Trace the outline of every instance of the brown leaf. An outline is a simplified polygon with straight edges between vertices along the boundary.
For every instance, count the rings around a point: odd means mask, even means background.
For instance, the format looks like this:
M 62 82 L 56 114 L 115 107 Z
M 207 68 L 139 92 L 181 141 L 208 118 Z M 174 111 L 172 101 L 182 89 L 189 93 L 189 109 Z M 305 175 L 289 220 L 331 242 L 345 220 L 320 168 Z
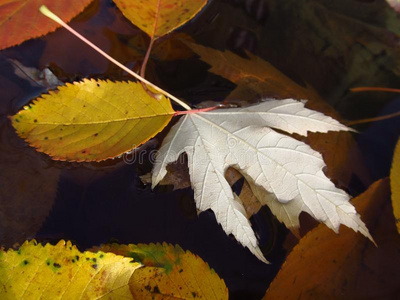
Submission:
M 53 31 L 61 26 L 40 13 L 38 8 L 42 5 L 45 5 L 65 22 L 69 22 L 74 17 L 82 11 L 92 0 L 55 1 L 49 0 L 27 0 L 5 1 L 0 1 L 0 50 L 19 44 L 26 40 L 39 37 Z
M 3 141 L 0 145 L 0 152 L 1 156 L 0 161 L 1 166 L 0 173 L 0 244 L 6 247 L 10 247 L 15 243 L 21 243 L 32 237 L 37 233 L 52 207 L 54 199 L 56 195 L 60 170 L 53 167 L 49 167 L 40 155 L 30 148 L 16 149 L 5 142 L 2 136 Z
M 393 299 L 399 296 L 398 285 L 400 281 L 398 250 L 400 246 L 400 238 L 397 233 L 392 214 L 389 199 L 389 182 L 387 178 L 375 182 L 365 193 L 354 199 L 354 205 L 363 218 L 375 239 L 378 247 L 376 247 L 361 235 L 343 227 L 337 235 L 324 226 L 320 225 L 307 234 L 293 250 L 288 257 L 285 263 L 265 295 L 264 299 L 363 299 L 367 298 L 380 299 Z

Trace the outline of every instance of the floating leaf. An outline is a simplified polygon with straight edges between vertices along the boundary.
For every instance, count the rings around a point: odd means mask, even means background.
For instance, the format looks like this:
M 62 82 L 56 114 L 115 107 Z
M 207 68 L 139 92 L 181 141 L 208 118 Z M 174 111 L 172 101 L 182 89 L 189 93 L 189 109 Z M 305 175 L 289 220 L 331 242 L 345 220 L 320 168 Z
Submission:
M 92 253 L 87 251 L 82 253 L 69 242 L 60 241 L 55 247 L 49 244 L 43 246 L 32 241 L 23 244 L 19 250 L 10 250 L 0 253 L 0 299 L 7 299 L 94 299 L 98 299 L 105 296 L 109 299 L 132 299 L 129 287 L 129 281 L 134 271 L 143 265 L 133 262 L 131 258 L 126 258 L 110 253 Z
M 392 197 L 392 203 L 394 215 L 396 220 L 396 224 L 398 232 L 400 233 L 400 138 L 395 149 L 392 165 L 390 176 L 390 181 Z
M 223 280 L 198 257 L 189 252 L 185 252 L 178 246 L 172 246 L 167 244 L 133 245 L 106 245 L 100 248 L 105 251 L 88 252 L 81 252 L 69 242 L 60 241 L 55 247 L 49 244 L 43 246 L 33 241 L 24 243 L 18 250 L 0 251 L 0 299 L 34 299 L 38 298 L 51 299 L 186 299 L 228 299 L 228 292 Z
M 224 101 L 236 103 L 240 100 L 240 104 L 245 105 L 256 102 L 265 97 L 271 97 L 279 99 L 293 98 L 298 99 L 307 99 L 306 106 L 312 109 L 323 113 L 336 119 L 340 120 L 340 116 L 310 87 L 304 87 L 298 84 L 282 73 L 272 65 L 266 61 L 250 53 L 247 53 L 249 59 L 241 57 L 229 51 L 222 52 L 217 50 L 192 43 L 187 43 L 188 46 L 199 55 L 202 60 L 212 66 L 209 71 L 225 78 L 238 85 Z M 361 158 L 362 154 L 358 150 L 354 141 L 350 133 L 342 131 L 338 132 L 331 131 L 326 134 L 312 133 L 303 138 L 303 141 L 322 154 L 327 165 L 327 175 L 333 179 L 339 180 L 345 184 L 348 184 L 355 172 L 364 184 L 370 184 L 368 173 L 364 166 Z
M 54 159 L 59 160 L 82 161 L 99 161 L 117 156 L 134 148 L 145 142 L 159 132 L 168 124 L 174 113 L 169 100 L 164 97 L 159 101 L 150 96 L 143 88 L 140 83 L 130 82 L 119 82 L 86 80 L 60 87 L 57 91 L 52 91 L 35 100 L 32 105 L 28 106 L 12 117 L 12 122 L 18 134 L 39 151 L 47 153 Z
M 202 259 L 188 251 L 185 252 L 181 247 L 165 244 L 156 244 L 122 245 L 114 244 L 104 245 L 100 247 L 100 251 L 110 252 L 124 256 L 129 256 L 146 267 L 135 271 L 130 281 L 131 292 L 135 299 L 150 299 L 150 296 L 162 295 L 164 299 L 228 299 L 228 291 L 223 281 Z
M 399 270 L 400 263 L 398 250 L 400 246 L 400 238 L 393 223 L 393 216 L 391 210 L 389 198 L 389 180 L 384 179 L 376 182 L 368 188 L 368 190 L 353 200 L 354 205 L 361 214 L 376 240 L 378 248 L 347 228 L 341 228 L 339 234 L 335 235 L 325 227 L 320 225 L 308 233 L 291 252 L 282 268 L 270 286 L 264 299 L 386 299 L 398 299 L 400 276 Z
M 0 1 L 0 50 L 9 47 L 17 45 L 26 40 L 39 37 L 53 31 L 61 26 L 38 12 L 41 5 L 45 5 L 60 17 L 64 22 L 68 22 L 85 8 L 92 0 L 55 1 L 49 0 L 17 0 L 13 1 Z
M 337 233 L 340 223 L 360 232 L 372 240 L 367 229 L 354 208 L 349 202 L 349 195 L 334 185 L 325 175 L 322 170 L 325 166 L 322 156 L 307 145 L 290 137 L 277 132 L 269 127 L 306 136 L 308 131 L 325 132 L 332 130 L 350 130 L 345 126 L 325 115 L 305 108 L 303 103 L 292 99 L 280 100 L 269 99 L 257 105 L 234 109 L 220 109 L 212 111 L 185 115 L 172 128 L 164 140 L 155 162 L 152 178 L 153 188 L 166 176 L 168 163 L 175 162 L 184 151 L 187 155 L 190 178 L 198 211 L 212 209 L 218 221 L 227 234 L 233 234 L 237 240 L 261 260 L 266 261 L 261 252 L 240 198 L 233 193 L 225 177 L 226 170 L 230 167 L 237 169 L 246 179 L 260 202 L 269 206 L 278 219 L 289 227 L 298 227 L 300 213 L 304 211 L 325 224 Z
M 136 1 L 124 0 L 114 0 L 114 1 L 125 17 L 131 21 L 134 25 L 138 27 L 152 38 L 158 38 L 170 32 L 189 21 L 191 19 L 204 7 L 208 0 L 140 0 Z

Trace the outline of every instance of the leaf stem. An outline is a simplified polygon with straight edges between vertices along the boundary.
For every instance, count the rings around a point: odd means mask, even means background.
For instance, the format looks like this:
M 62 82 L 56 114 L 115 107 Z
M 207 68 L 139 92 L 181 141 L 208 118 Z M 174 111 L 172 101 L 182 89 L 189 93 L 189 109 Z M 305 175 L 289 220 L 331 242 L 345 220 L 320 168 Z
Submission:
M 176 111 L 174 115 L 175 116 L 183 115 L 185 114 L 189 114 L 205 112 L 211 111 L 217 109 L 221 107 L 219 106 L 215 106 L 211 107 L 197 109 L 193 109 L 189 111 Z
M 140 71 L 140 76 L 144 78 L 145 78 L 145 73 L 148 60 L 153 46 L 155 40 L 153 36 L 151 39 L 145 55 Z
M 155 38 L 151 38 L 150 42 L 148 47 L 142 64 L 140 70 L 140 76 L 143 78 L 145 78 L 145 73 L 147 64 L 150 54 Z M 149 90 L 147 86 L 144 82 L 141 82 L 142 85 L 145 91 L 152 97 L 156 99 L 158 99 L 159 94 L 156 94 Z
M 351 88 L 350 91 L 355 92 L 359 92 L 376 91 L 389 92 L 400 93 L 400 89 L 391 88 L 381 87 L 354 87 L 356 88 Z
M 397 112 L 386 115 L 372 118 L 370 118 L 364 119 L 352 121 L 343 122 L 347 126 L 351 126 L 359 124 L 368 123 L 378 121 L 380 121 L 396 117 L 400 116 L 400 112 Z
M 91 42 L 77 32 L 63 21 L 56 15 L 52 12 L 44 5 L 42 5 L 39 10 L 43 14 L 59 24 L 84 42 L 106 58 L 113 63 L 122 69 L 142 82 L 150 86 L 154 89 L 177 103 L 187 110 L 191 110 L 191 107 L 176 97 L 165 91 L 134 72 L 113 58 Z

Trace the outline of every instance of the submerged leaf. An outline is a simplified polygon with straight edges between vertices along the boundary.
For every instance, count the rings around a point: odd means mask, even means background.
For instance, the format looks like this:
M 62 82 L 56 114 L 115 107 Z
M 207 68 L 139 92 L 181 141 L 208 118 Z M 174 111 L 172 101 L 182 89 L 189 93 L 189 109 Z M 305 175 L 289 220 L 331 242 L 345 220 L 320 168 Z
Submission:
M 31 148 L 27 147 L 18 147 L 10 146 L 16 144 L 21 141 L 14 133 L 11 137 L 5 134 L 5 130 L 0 130 L 0 162 L 1 166 L 0 171 L 0 245 L 6 247 L 10 247 L 17 243 L 23 243 L 26 239 L 30 239 L 38 232 L 49 213 L 52 207 L 56 195 L 60 171 L 60 169 L 55 167 L 49 167 L 47 162 L 42 159 L 39 154 Z
M 158 38 L 170 32 L 189 21 L 191 19 L 202 9 L 207 2 L 207 0 L 140 0 L 136 1 L 124 0 L 114 0 L 114 1 L 125 17 L 147 34 L 152 38 Z
M 102 297 L 109 299 L 133 299 L 129 287 L 129 281 L 134 271 L 143 265 L 136 263 L 132 263 L 132 259 L 123 257 L 110 253 L 102 253 L 81 252 L 69 242 L 60 241 L 55 247 L 49 244 L 43 246 L 33 241 L 23 243 L 19 250 L 9 250 L 5 252 L 0 252 L 0 299 L 98 299 Z
M 228 291 L 223 280 L 200 258 L 188 251 L 184 251 L 181 247 L 165 244 L 149 244 L 129 245 L 107 244 L 100 247 L 100 250 L 114 253 L 120 255 L 132 257 L 136 261 L 146 266 L 135 271 L 130 281 L 131 292 L 135 299 L 146 299 L 156 295 L 161 296 L 165 299 L 228 299 Z
M 57 91 L 52 91 L 48 94 L 44 94 L 28 106 L 12 117 L 12 123 L 18 134 L 39 151 L 44 152 L 57 160 L 82 161 L 99 161 L 115 157 L 136 147 L 150 139 L 164 128 L 171 119 L 174 113 L 169 100 L 164 97 L 159 101 L 150 96 L 143 88 L 140 83 L 130 82 L 119 82 L 86 80 L 60 87 Z
M 305 108 L 302 102 L 287 99 L 282 101 L 276 100 L 267 101 L 254 106 L 235 109 L 223 109 L 195 114 L 189 114 L 180 119 L 173 127 L 165 139 L 156 160 L 152 177 L 153 188 L 163 179 L 167 172 L 166 168 L 169 163 L 176 161 L 181 153 L 186 152 L 191 182 L 197 207 L 201 212 L 211 208 L 227 234 L 233 234 L 240 243 L 247 247 L 261 260 L 265 260 L 258 246 L 256 237 L 247 218 L 244 208 L 238 196 L 233 193 L 225 177 L 226 170 L 230 167 L 234 167 L 246 178 L 260 202 L 269 205 L 274 214 L 289 227 L 298 227 L 298 214 L 305 211 L 337 232 L 341 223 L 372 239 L 367 229 L 354 208 L 349 202 L 349 195 L 337 188 L 324 174 L 322 170 L 325 165 L 321 155 L 302 142 L 273 130 L 267 126 L 289 132 L 305 135 L 307 131 L 324 132 L 331 130 L 350 130 L 338 122 L 322 114 Z
M 400 138 L 396 146 L 393 158 L 392 166 L 390 176 L 390 181 L 392 197 L 392 202 L 393 210 L 396 222 L 397 229 L 400 234 Z
M 39 7 L 43 5 L 47 6 L 65 22 L 69 22 L 74 17 L 82 11 L 92 0 L 55 1 L 51 0 L 17 0 L 13 1 L 0 1 L 0 50 L 12 46 L 17 45 L 26 40 L 39 37 L 53 31 L 60 26 L 55 22 L 43 15 L 39 13 Z

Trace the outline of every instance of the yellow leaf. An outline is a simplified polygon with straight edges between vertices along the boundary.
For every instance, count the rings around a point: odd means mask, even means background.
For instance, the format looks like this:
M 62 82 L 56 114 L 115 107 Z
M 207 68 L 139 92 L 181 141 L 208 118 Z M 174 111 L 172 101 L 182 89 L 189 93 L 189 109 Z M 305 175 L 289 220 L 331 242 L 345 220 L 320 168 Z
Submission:
M 390 181 L 392 197 L 392 203 L 394 215 L 396 220 L 396 224 L 398 232 L 400 233 L 400 138 L 395 149 L 392 165 L 390 176 Z
M 207 2 L 207 0 L 139 0 L 135 1 L 129 0 L 114 0 L 114 1 L 125 17 L 131 21 L 134 25 L 138 27 L 152 38 L 158 38 L 170 32 L 189 21 L 191 19 L 202 9 Z
M 128 284 L 133 272 L 143 265 L 133 262 L 131 258 L 126 258 L 110 253 L 101 253 L 81 252 L 69 242 L 60 241 L 56 246 L 49 245 L 36 245 L 36 241 L 27 242 L 18 250 L 9 250 L 5 252 L 0 252 L 0 299 L 98 299 L 102 297 L 109 299 L 133 299 Z
M 178 246 L 162 243 L 164 244 L 134 245 L 120 245 L 114 244 L 104 245 L 100 247 L 100 251 L 111 252 L 120 255 L 132 257 L 134 260 L 146 266 L 135 271 L 130 281 L 130 289 L 135 299 L 209 299 L 228 299 L 228 291 L 223 280 L 200 258 L 188 251 L 184 251 Z
M 57 91 L 52 91 L 48 94 L 44 94 L 39 98 L 12 117 L 12 123 L 18 134 L 39 151 L 46 153 L 56 160 L 83 161 L 99 161 L 117 156 L 134 148 L 147 141 L 163 129 L 171 119 L 174 113 L 169 100 L 163 96 L 160 101 L 153 98 L 145 91 L 140 83 L 130 82 L 119 82 L 86 80 L 60 87 Z

